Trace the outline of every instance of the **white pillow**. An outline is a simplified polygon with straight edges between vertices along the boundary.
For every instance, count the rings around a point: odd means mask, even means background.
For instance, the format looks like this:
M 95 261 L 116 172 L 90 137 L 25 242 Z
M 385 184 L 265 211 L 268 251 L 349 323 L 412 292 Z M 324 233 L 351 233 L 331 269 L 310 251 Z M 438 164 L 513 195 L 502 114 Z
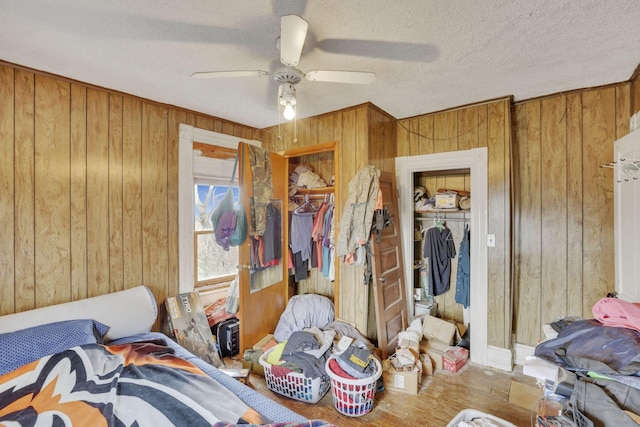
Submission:
M 60 321 L 80 319 L 94 319 L 110 327 L 103 340 L 108 341 L 136 334 L 150 331 L 157 316 L 157 304 L 151 291 L 146 286 L 139 286 L 134 288 L 90 298 L 31 310 L 0 317 L 0 333 L 7 333 L 27 328 Z

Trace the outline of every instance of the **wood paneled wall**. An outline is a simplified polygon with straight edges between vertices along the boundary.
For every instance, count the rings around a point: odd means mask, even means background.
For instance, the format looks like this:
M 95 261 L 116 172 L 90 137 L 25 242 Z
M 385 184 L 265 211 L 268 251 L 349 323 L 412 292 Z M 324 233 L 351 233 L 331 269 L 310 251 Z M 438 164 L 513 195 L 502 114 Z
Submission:
M 366 165 L 371 164 L 383 170 L 395 172 L 395 160 L 396 152 L 394 119 L 386 113 L 371 104 L 364 104 L 342 110 L 291 123 L 264 129 L 262 135 L 263 147 L 273 151 L 283 151 L 287 149 L 314 145 L 334 141 L 339 142 L 340 162 L 331 166 L 340 170 L 341 182 L 337 183 L 343 203 L 347 199 L 349 182 L 356 172 Z M 339 272 L 340 288 L 340 312 L 336 314 L 341 318 L 355 323 L 359 330 L 371 337 L 375 337 L 375 322 L 371 322 L 373 312 L 369 304 L 373 297 L 368 288 L 362 285 L 363 269 L 358 266 L 341 266 Z M 333 285 L 318 274 L 312 274 L 309 279 L 299 284 L 299 292 L 314 292 L 332 296 Z M 322 165 L 322 158 L 318 158 L 316 162 L 310 161 L 325 179 L 328 173 Z
M 496 235 L 496 246 L 489 250 L 488 282 L 489 286 L 488 338 L 490 345 L 509 348 L 511 340 L 511 263 L 510 194 L 511 98 L 506 98 L 481 104 L 400 120 L 397 130 L 398 136 L 397 156 L 410 156 L 471 149 L 481 147 L 488 147 L 488 232 Z M 454 297 L 442 297 L 440 302 L 446 305 L 440 309 L 456 314 Z
M 636 69 L 630 79 L 631 85 L 631 110 L 632 114 L 640 111 L 640 64 Z
M 230 122 L 7 64 L 0 64 L 0 223 L 3 227 L 0 243 L 0 315 L 7 314 L 103 294 L 144 284 L 151 289 L 160 304 L 166 296 L 178 293 L 178 124 L 183 123 L 252 140 L 258 135 L 255 129 Z
M 102 294 L 143 284 L 150 287 L 159 302 L 178 291 L 177 195 L 179 122 L 248 139 L 263 139 L 265 147 L 275 151 L 332 141 L 340 143 L 341 195 L 347 197 L 349 180 L 367 163 L 394 173 L 395 157 L 489 147 L 489 232 L 496 235 L 496 247 L 489 251 L 489 344 L 510 348 L 513 318 L 516 343 L 534 345 L 541 336 L 541 324 L 558 316 L 574 314 L 588 316 L 595 300 L 613 290 L 613 173 L 597 166 L 611 160 L 613 141 L 627 132 L 630 113 L 640 110 L 640 73 L 636 72 L 631 82 L 521 102 L 512 108 L 510 98 L 397 121 L 373 105 L 365 104 L 299 121 L 295 134 L 293 123 L 258 131 L 246 126 L 8 64 L 0 64 L 0 222 L 4 226 L 0 243 L 0 315 Z M 369 336 L 374 336 L 369 288 L 362 286 L 362 268 L 352 266 L 340 269 L 341 318 L 352 321 Z M 511 192 L 513 196 L 513 270 L 511 250 Z M 326 285 L 319 282 L 311 286 L 320 289 Z M 515 293 L 511 293 L 512 270 Z
M 614 291 L 613 170 L 598 167 L 613 160 L 613 144 L 616 139 L 628 133 L 631 108 L 631 84 L 626 83 L 594 89 L 588 89 L 522 102 L 514 106 L 514 248 L 515 265 L 514 274 L 515 303 L 514 324 L 515 342 L 534 346 L 542 336 L 542 325 L 564 316 L 574 315 L 592 318 L 591 309 L 596 301 Z

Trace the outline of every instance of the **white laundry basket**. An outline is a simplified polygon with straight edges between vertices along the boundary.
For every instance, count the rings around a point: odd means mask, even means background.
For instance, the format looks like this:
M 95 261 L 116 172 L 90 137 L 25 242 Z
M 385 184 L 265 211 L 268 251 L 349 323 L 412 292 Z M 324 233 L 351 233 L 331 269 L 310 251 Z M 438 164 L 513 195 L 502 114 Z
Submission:
M 489 421 L 499 427 L 516 427 L 515 425 L 507 421 L 492 415 L 473 409 L 464 409 L 456 415 L 456 417 L 447 424 L 447 427 L 455 427 L 464 421 L 471 421 L 475 419 L 484 419 Z
M 265 374 L 265 380 L 268 388 L 272 391 L 287 397 L 309 403 L 316 403 L 329 391 L 330 383 L 328 378 L 309 378 L 304 376 L 304 374 L 296 372 L 290 372 L 285 375 L 276 375 L 273 371 L 272 366 L 267 360 L 268 356 L 272 348 L 259 357 L 259 363 L 263 366 Z
M 374 399 L 378 380 L 382 373 L 382 368 L 380 363 L 375 357 L 373 360 L 376 365 L 376 371 L 373 376 L 361 379 L 348 379 L 335 374 L 330 367 L 329 363 L 333 357 L 329 357 L 324 368 L 331 379 L 331 385 L 334 404 L 335 409 L 346 416 L 356 417 L 364 415 L 371 411 L 373 407 Z

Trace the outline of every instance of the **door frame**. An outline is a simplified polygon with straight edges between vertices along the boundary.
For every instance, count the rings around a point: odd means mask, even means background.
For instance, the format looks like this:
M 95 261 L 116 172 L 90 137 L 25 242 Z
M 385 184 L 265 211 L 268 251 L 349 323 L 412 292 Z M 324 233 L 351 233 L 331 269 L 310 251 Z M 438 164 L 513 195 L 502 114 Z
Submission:
M 470 296 L 472 303 L 469 308 L 469 318 L 472 325 L 470 340 L 471 349 L 470 356 L 471 362 L 486 366 L 495 364 L 489 362 L 488 329 L 488 250 L 486 244 L 488 221 L 488 148 L 483 147 L 467 150 L 412 156 L 396 157 L 396 174 L 399 196 L 399 207 L 402 235 L 403 256 L 405 260 L 405 281 L 408 309 L 408 313 L 413 313 L 413 300 L 407 296 L 413 295 L 413 269 L 411 264 L 413 259 L 413 196 L 413 176 L 415 172 L 434 171 L 443 171 L 469 168 L 471 172 L 471 191 L 473 195 L 471 199 L 470 226 L 471 271 Z
M 215 146 L 237 149 L 239 141 L 260 146 L 262 141 L 249 140 L 203 129 L 181 123 L 179 127 L 178 166 L 178 225 L 179 293 L 185 293 L 194 291 L 194 253 L 193 234 L 194 224 L 193 207 L 195 203 L 194 188 L 194 163 L 198 160 L 193 148 L 193 142 L 199 142 Z

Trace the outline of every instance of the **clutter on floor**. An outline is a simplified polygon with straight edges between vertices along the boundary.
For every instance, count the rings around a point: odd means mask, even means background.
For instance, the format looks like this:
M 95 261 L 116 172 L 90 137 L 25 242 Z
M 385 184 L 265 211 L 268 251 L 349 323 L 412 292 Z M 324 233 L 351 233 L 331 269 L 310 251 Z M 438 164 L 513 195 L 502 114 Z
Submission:
M 200 301 L 199 293 L 193 292 L 189 292 L 166 298 L 165 302 L 165 306 L 167 313 L 167 325 L 170 332 L 179 344 L 212 365 L 219 368 L 225 366 L 216 347 L 216 342 L 212 334 L 205 311 Z
M 351 325 L 335 319 L 333 303 L 326 297 L 313 294 L 292 296 L 280 318 L 273 335 L 267 335 L 243 355 L 243 365 L 255 373 L 262 373 L 270 390 L 287 397 L 308 403 L 317 403 L 333 386 L 336 409 L 346 415 L 353 416 L 363 415 L 372 408 L 376 382 L 381 373 L 380 363 L 375 354 L 373 344 Z M 345 394 L 342 388 L 346 384 L 349 392 Z
M 448 375 L 457 375 L 469 362 L 468 331 L 465 326 L 452 321 L 428 315 L 416 317 L 406 330 L 400 332 L 395 352 L 384 360 L 380 360 L 374 345 L 351 324 L 335 319 L 333 304 L 328 298 L 319 295 L 307 294 L 293 296 L 289 301 L 273 334 L 269 334 L 243 353 L 243 368 L 250 370 L 252 374 L 264 375 L 267 388 L 279 395 L 310 404 L 316 403 L 331 390 L 334 407 L 340 414 L 351 417 L 364 416 L 374 408 L 377 394 L 381 392 L 419 394 L 423 383 L 423 377 L 432 375 L 438 368 Z M 477 417 L 480 412 L 469 409 L 461 413 L 459 421 L 471 426 L 478 425 L 504 427 L 512 425 L 486 413 L 485 424 L 478 424 L 481 419 Z
M 230 368 L 220 368 L 220 371 L 244 384 L 249 384 L 249 377 L 250 373 L 249 369 L 244 368 L 240 369 Z
M 624 426 L 637 426 L 640 420 L 640 303 L 633 303 L 615 298 L 601 298 L 592 309 L 594 319 L 584 319 L 577 317 L 568 317 L 551 322 L 546 329 L 551 328 L 556 334 L 545 332 L 547 339 L 536 346 L 534 356 L 527 359 L 523 370 L 525 374 L 536 377 L 544 388 L 544 404 L 556 403 L 553 411 L 538 411 L 537 426 L 558 425 L 601 426 L 605 427 Z M 562 417 L 554 424 L 549 422 L 548 417 Z M 560 420 L 574 424 L 559 424 Z

